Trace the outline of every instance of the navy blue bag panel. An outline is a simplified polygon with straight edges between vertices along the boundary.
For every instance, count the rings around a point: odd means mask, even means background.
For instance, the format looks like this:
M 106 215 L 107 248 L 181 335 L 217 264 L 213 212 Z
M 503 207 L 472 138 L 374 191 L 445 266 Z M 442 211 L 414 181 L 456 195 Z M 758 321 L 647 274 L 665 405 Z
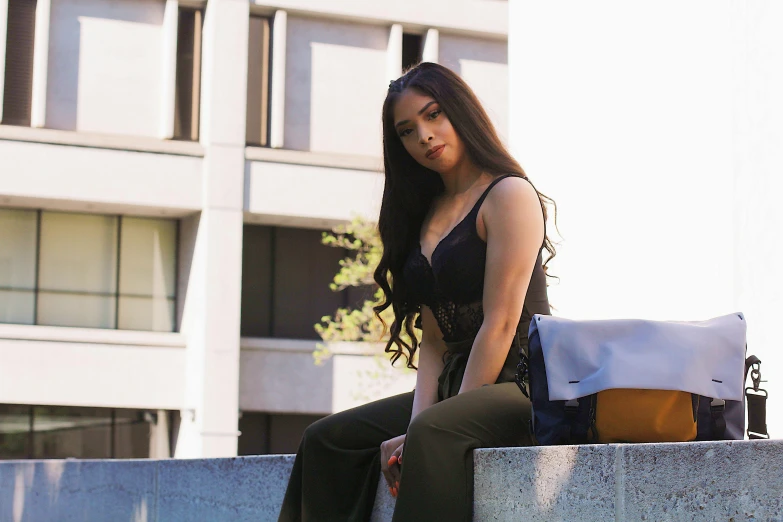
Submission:
M 532 434 L 537 444 L 542 445 L 559 445 L 586 442 L 589 422 L 589 408 L 590 400 L 583 399 L 579 401 L 578 410 L 571 415 L 567 414 L 566 401 L 549 401 L 548 384 L 544 357 L 539 334 L 535 325 L 536 321 L 532 321 L 528 336 L 528 351 L 530 361 L 528 365 L 528 379 L 532 409 Z
M 699 396 L 698 420 L 697 429 L 697 436 L 696 440 L 700 441 L 717 440 L 743 440 L 745 429 L 745 408 L 744 401 L 733 401 L 729 400 L 725 401 L 725 407 L 722 417 L 725 424 L 725 429 L 716 428 L 712 418 L 710 410 L 711 398 L 703 396 Z
M 532 422 L 533 434 L 537 443 L 541 445 L 554 445 L 567 443 L 571 433 L 566 421 L 565 406 L 565 401 L 549 401 L 548 384 L 543 353 L 538 332 L 535 328 L 535 321 L 532 321 L 528 339 L 528 348 L 530 361 L 529 368 L 529 378 L 530 397 L 532 405 Z

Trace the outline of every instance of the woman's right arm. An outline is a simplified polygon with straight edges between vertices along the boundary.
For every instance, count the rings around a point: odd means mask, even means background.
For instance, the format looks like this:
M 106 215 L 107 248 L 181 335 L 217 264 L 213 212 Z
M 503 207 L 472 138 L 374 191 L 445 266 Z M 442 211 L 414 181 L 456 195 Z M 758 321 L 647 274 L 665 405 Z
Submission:
M 438 388 L 438 378 L 444 367 L 443 356 L 446 350 L 442 334 L 429 307 L 421 306 L 422 326 L 422 340 L 419 347 L 418 367 L 416 384 L 412 409 L 411 421 L 422 411 L 437 402 Z M 381 470 L 387 481 L 391 494 L 396 497 L 401 471 L 399 465 L 401 461 L 406 433 L 381 443 Z
M 447 348 L 443 341 L 443 337 L 436 320 L 429 307 L 421 306 L 422 330 L 422 340 L 419 349 L 418 369 L 411 417 L 411 421 L 422 411 L 437 402 L 438 378 L 444 367 L 443 356 Z

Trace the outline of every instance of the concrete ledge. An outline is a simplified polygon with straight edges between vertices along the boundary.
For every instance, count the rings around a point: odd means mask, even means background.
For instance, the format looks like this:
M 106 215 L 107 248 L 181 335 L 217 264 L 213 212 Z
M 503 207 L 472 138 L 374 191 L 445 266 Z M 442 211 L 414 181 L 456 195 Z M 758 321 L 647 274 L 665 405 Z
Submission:
M 484 449 L 475 451 L 475 520 L 526 521 L 692 520 L 697 521 L 783 520 L 783 440 L 665 444 L 609 445 Z M 0 521 L 85 521 L 130 520 L 136 522 L 171 522 L 201 520 L 238 521 L 275 521 L 293 462 L 291 454 L 227 459 L 182 460 L 66 461 L 9 461 L 0 463 Z M 380 481 L 372 521 L 390 521 L 394 502 Z
M 668 520 L 698 521 L 783 520 L 783 441 L 760 441 L 705 442 L 672 444 L 601 445 L 497 449 L 474 451 L 475 473 L 474 520 L 578 521 L 637 520 L 661 521 Z
M 173 140 L 163 140 L 152 137 L 147 137 L 90 133 L 5 125 L 0 125 L 0 139 L 4 140 L 95 148 L 177 155 L 200 157 L 204 156 L 203 147 L 197 142 Z

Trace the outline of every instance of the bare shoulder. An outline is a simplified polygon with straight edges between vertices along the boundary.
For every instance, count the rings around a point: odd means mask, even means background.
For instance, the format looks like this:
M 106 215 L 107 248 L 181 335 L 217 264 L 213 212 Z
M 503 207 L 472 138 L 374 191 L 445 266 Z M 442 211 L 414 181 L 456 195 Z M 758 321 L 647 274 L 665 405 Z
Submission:
M 499 181 L 492 189 L 487 196 L 486 203 L 482 208 L 485 220 L 489 222 L 496 221 L 502 221 L 507 222 L 510 217 L 519 216 L 526 220 L 535 219 L 534 216 L 541 213 L 540 201 L 537 193 L 530 182 L 518 176 L 509 176 Z
M 491 229 L 503 235 L 507 232 L 511 234 L 523 230 L 534 235 L 542 235 L 544 226 L 541 205 L 537 192 L 529 181 L 518 176 L 510 176 L 501 180 L 492 188 L 480 210 L 477 225 L 477 230 L 480 237 L 486 241 L 487 231 Z
M 487 199 L 490 204 L 489 207 L 493 207 L 511 205 L 526 205 L 530 203 L 540 205 L 538 194 L 529 181 L 519 176 L 508 176 L 498 182 L 488 194 Z

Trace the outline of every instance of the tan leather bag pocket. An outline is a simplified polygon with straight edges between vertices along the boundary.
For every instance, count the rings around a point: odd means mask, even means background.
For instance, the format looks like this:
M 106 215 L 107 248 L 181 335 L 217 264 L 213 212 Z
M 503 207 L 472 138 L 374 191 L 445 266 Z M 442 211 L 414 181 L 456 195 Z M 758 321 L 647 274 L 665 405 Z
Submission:
M 687 392 L 677 391 L 637 389 L 610 389 L 598 392 L 595 407 L 595 429 L 598 441 L 602 443 L 629 442 L 678 442 L 695 440 L 697 433 L 698 396 Z

